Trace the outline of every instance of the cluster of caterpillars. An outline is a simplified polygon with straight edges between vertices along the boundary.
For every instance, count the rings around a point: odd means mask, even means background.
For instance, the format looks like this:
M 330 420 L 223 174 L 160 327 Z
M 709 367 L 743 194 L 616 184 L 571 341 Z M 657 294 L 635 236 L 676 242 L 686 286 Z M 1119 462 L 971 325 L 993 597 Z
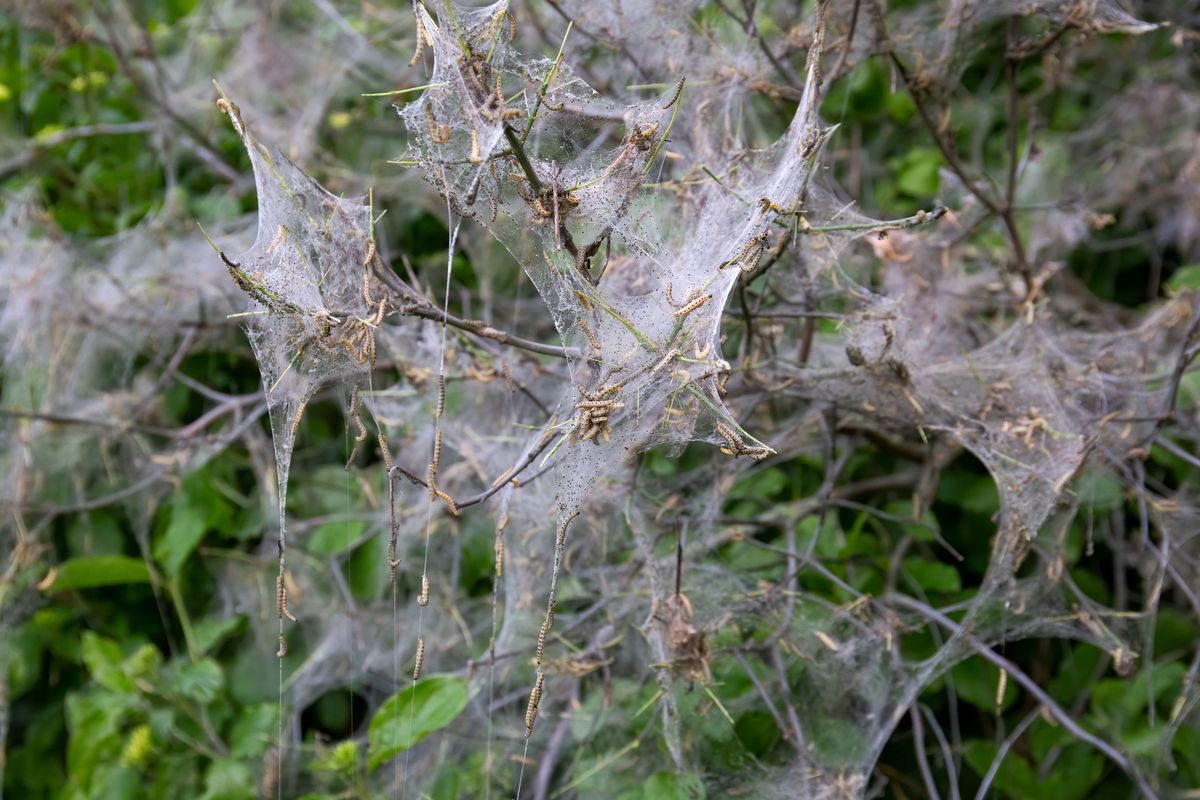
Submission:
M 747 445 L 736 430 L 723 422 L 717 421 L 714 426 L 716 431 L 725 441 L 727 445 L 720 448 L 721 452 L 732 457 L 748 456 L 757 461 L 765 459 L 771 452 L 767 447 Z
M 362 298 L 368 309 L 373 309 L 371 316 L 365 318 L 353 317 L 346 321 L 346 333 L 333 341 L 334 345 L 343 347 L 359 366 L 369 364 L 374 369 L 376 357 L 376 346 L 374 330 L 378 328 L 386 314 L 388 301 L 386 295 L 380 297 L 377 302 L 372 296 L 370 289 L 370 264 L 377 258 L 376 245 L 373 238 L 367 240 L 366 251 L 363 266 Z
M 599 446 L 601 438 L 606 442 L 611 439 L 611 427 L 610 420 L 611 414 L 624 408 L 624 404 L 611 397 L 620 388 L 621 384 L 612 384 L 593 393 L 581 390 L 584 399 L 575 404 L 577 414 L 575 432 L 580 441 L 590 441 Z

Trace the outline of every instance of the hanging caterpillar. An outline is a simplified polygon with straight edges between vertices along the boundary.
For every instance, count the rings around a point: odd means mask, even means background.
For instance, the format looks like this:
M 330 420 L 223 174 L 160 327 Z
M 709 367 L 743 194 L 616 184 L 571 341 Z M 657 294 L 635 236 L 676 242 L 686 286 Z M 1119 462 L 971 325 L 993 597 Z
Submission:
M 424 49 L 427 43 L 431 46 L 433 45 L 432 39 L 426 29 L 419 12 L 415 14 L 416 28 L 416 50 L 414 55 L 410 61 L 408 66 L 415 66 L 421 59 L 424 53 Z
M 377 438 L 384 461 L 385 466 L 390 473 L 393 466 L 392 457 L 385 436 L 381 433 L 379 433 Z
M 393 537 L 388 546 L 386 558 L 389 570 L 390 580 L 394 584 L 396 579 L 397 571 L 400 561 L 396 556 L 396 539 Z
M 357 456 L 362 444 L 368 438 L 368 433 L 366 428 L 358 411 L 359 399 L 359 386 L 355 384 L 352 391 L 349 413 L 359 429 L 354 439 L 354 444 L 346 464 L 346 468 L 348 471 Z
M 293 622 L 297 622 L 297 619 L 291 613 L 287 603 L 287 591 L 284 582 L 284 576 L 281 574 L 276 577 L 277 599 L 277 610 L 279 619 L 286 618 Z
M 530 694 L 525 717 L 525 737 L 528 739 L 532 734 L 539 706 L 544 684 L 544 673 L 540 670 L 538 670 L 535 684 Z
M 551 620 L 548 614 L 541 626 L 536 648 L 535 657 L 535 666 L 542 667 L 546 639 L 551 625 Z
M 425 642 L 423 638 L 418 639 L 415 658 L 415 662 L 413 674 L 413 681 L 415 682 L 419 680 L 422 671 L 425 653 Z

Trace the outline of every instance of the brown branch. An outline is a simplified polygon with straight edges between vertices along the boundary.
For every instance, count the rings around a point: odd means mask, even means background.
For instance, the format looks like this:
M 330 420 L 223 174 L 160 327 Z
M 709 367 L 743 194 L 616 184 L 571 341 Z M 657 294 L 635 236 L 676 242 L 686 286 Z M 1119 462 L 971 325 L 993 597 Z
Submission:
M 391 270 L 378 261 L 374 272 L 385 284 L 387 288 L 399 296 L 404 303 L 392 303 L 398 313 L 444 323 L 483 338 L 536 353 L 566 359 L 580 355 L 578 349 L 545 344 L 513 335 L 495 328 L 483 322 L 463 319 L 436 307 L 420 293 L 405 283 Z

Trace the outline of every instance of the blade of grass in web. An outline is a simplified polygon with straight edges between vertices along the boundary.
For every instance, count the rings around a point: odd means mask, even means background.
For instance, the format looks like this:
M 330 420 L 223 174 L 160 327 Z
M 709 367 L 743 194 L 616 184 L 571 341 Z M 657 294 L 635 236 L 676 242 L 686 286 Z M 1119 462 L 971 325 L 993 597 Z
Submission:
M 686 77 L 680 79 L 677 91 L 672 103 L 674 107 L 666 129 L 657 143 L 648 160 L 645 168 L 644 173 L 648 173 L 655 161 L 660 151 L 667 140 L 676 118 L 681 104 Z
M 438 88 L 448 85 L 444 82 L 436 82 L 402 89 L 379 92 L 365 93 L 360 94 L 361 97 L 380 97 L 401 95 L 433 88 Z
M 539 87 L 533 110 L 530 115 L 529 122 L 522 134 L 520 144 L 524 146 L 533 127 L 537 120 L 545 93 L 557 74 L 562 62 L 566 43 L 572 29 L 573 20 L 568 25 L 553 64 Z

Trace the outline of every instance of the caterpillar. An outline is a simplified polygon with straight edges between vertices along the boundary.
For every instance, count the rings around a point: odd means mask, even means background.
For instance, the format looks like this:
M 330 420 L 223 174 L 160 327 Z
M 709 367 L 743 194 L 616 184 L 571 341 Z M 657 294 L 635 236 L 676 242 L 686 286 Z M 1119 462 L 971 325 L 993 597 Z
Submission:
M 413 675 L 413 681 L 415 682 L 419 680 L 422 671 L 425 653 L 425 642 L 423 638 L 419 638 L 417 645 Z
M 393 467 L 392 457 L 385 436 L 380 432 L 377 437 L 385 466 L 390 473 Z
M 478 139 L 477 133 L 473 128 L 470 132 L 470 138 L 471 148 L 468 160 L 473 164 L 478 164 L 482 163 L 482 159 Z
M 525 717 L 525 737 L 528 739 L 532 734 L 544 685 L 544 674 L 540 669 L 537 673 L 535 684 L 530 694 Z
M 654 375 L 662 370 L 673 360 L 682 354 L 678 349 L 672 349 L 667 353 L 650 369 L 649 374 Z
M 727 265 L 740 264 L 742 271 L 746 273 L 752 272 L 757 265 L 765 249 L 765 244 L 768 234 L 764 231 L 749 240 L 738 253 Z M 753 260 L 747 260 L 751 252 L 753 252 Z
M 362 444 L 368 438 L 368 433 L 360 415 L 357 410 L 359 402 L 359 386 L 355 384 L 352 391 L 349 412 L 358 428 L 358 433 L 354 439 L 354 445 L 346 464 L 347 471 L 357 456 Z
M 302 416 L 306 408 L 307 401 L 303 401 L 298 407 L 294 418 L 291 425 L 290 434 L 294 440 L 301 422 Z
M 449 508 L 452 515 L 456 517 L 459 516 L 458 508 L 454 500 L 446 493 L 439 489 L 435 489 L 435 496 L 445 502 Z
M 552 621 L 550 614 L 548 613 L 541 626 L 535 653 L 535 666 L 542 667 L 546 638 L 549 632 Z
M 717 422 L 715 425 L 716 432 L 726 440 L 734 454 L 740 453 L 744 448 L 744 443 L 741 439 L 735 432 L 722 422 Z
M 431 39 L 424 25 L 419 12 L 415 14 L 417 34 L 416 37 L 416 50 L 414 55 L 410 61 L 408 66 L 415 66 L 422 58 L 427 39 L 432 46 Z
M 286 239 L 287 230 L 283 225 L 279 225 L 273 239 L 266 249 L 266 255 L 272 255 Z
M 557 533 L 556 542 L 556 547 L 561 549 L 565 544 L 567 532 L 570 522 L 581 513 L 577 510 L 568 516 L 561 522 Z
M 394 584 L 396 579 L 397 571 L 400 561 L 396 556 L 396 542 L 394 538 L 389 544 L 386 557 L 389 569 L 390 580 Z
M 577 318 L 577 324 L 587 339 L 592 349 L 596 354 L 600 354 L 602 351 L 601 343 L 594 332 L 590 329 L 582 318 Z
M 712 299 L 712 294 L 703 294 L 688 303 L 673 313 L 676 318 L 683 318 L 702 306 Z
M 291 613 L 287 603 L 287 591 L 284 582 L 284 576 L 281 574 L 276 577 L 277 599 L 277 607 L 278 617 L 281 619 L 285 617 L 294 623 L 298 621 Z
M 686 76 L 680 79 L 675 88 L 675 90 L 671 98 L 662 108 L 664 111 L 672 107 L 680 98 L 686 80 Z
M 416 601 L 420 607 L 424 607 L 428 605 L 430 594 L 430 584 L 427 575 L 423 573 L 421 577 L 421 589 Z
M 577 410 L 594 409 L 615 410 L 624 409 L 624 404 L 614 400 L 608 399 L 604 400 L 588 400 L 577 402 L 575 406 Z M 597 415 L 593 414 L 593 417 Z

